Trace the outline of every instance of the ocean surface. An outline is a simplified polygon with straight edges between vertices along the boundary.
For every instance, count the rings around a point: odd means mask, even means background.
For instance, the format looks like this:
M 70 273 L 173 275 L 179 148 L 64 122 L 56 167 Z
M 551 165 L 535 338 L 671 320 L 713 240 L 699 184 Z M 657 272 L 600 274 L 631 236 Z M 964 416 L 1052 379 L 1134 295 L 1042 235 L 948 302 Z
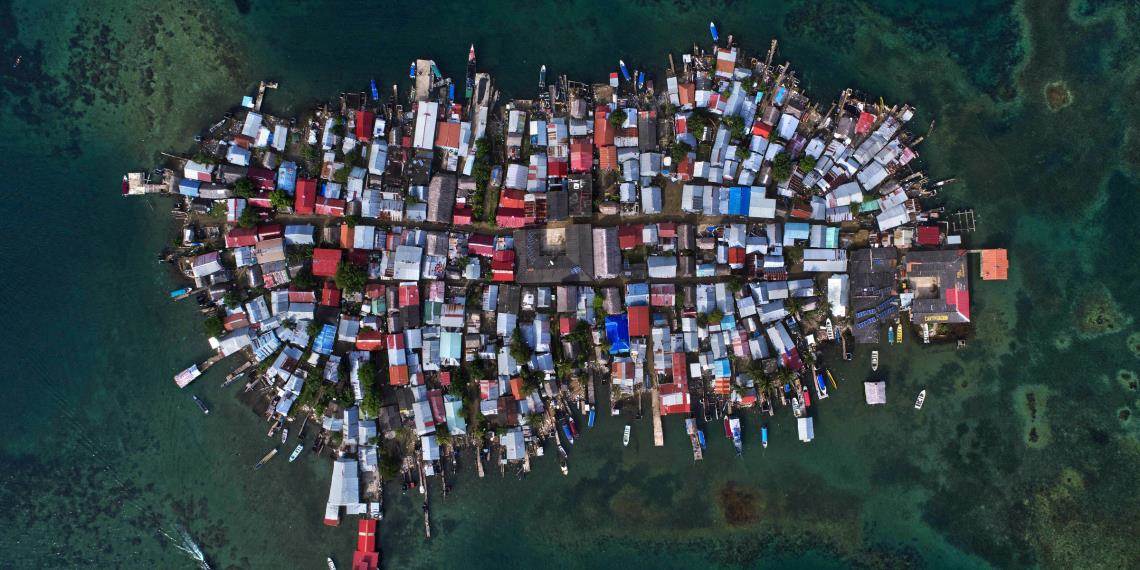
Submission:
M 972 283 L 976 335 L 967 346 L 880 346 L 889 383 L 887 407 L 867 408 L 861 393 L 870 351 L 861 349 L 855 362 L 835 365 L 840 387 L 818 406 L 815 443 L 800 445 L 787 409 L 772 422 L 771 446 L 761 451 L 756 416 L 746 417 L 743 459 L 715 432 L 705 462 L 694 464 L 679 420 L 666 420 L 666 447 L 653 448 L 649 419 L 634 422 L 631 446 L 619 444 L 624 418 L 601 417 L 572 450 L 569 478 L 561 476 L 552 457 L 539 461 L 529 478 L 474 477 L 470 464 L 446 500 L 433 490 L 433 538 L 424 540 L 418 498 L 390 491 L 379 542 L 389 568 L 956 567 L 1019 566 L 1133 568 L 1140 566 L 1140 450 L 1138 422 L 1140 235 L 1140 4 L 1133 2 L 599 2 L 262 2 L 0 0 L 0 250 L 3 352 L 0 362 L 0 396 L 9 410 L 0 417 L 0 568 L 195 568 L 195 544 L 215 568 L 322 568 L 329 553 L 347 564 L 356 525 L 327 528 L 321 522 L 331 464 L 309 458 L 251 469 L 269 447 L 265 423 L 219 386 L 226 370 L 214 369 L 183 392 L 173 387 L 171 374 L 210 354 L 195 307 L 166 297 L 180 283 L 154 255 L 175 236 L 164 199 L 120 199 L 120 175 L 155 164 L 159 151 L 180 151 L 265 78 L 280 81 L 265 107 L 286 116 L 345 90 L 367 90 L 369 79 L 407 91 L 406 68 L 414 57 L 434 58 L 446 74 L 461 78 L 469 43 L 508 95 L 531 96 L 540 65 L 583 81 L 603 81 L 620 59 L 663 76 L 667 53 L 708 42 L 708 20 L 757 53 L 779 38 L 779 61 L 791 60 L 822 109 L 846 86 L 919 108 L 913 130 L 937 123 L 918 151 L 932 179 L 957 178 L 942 191 L 949 208 L 974 207 L 979 224 L 968 244 L 1010 248 L 1010 281 Z M 200 395 L 214 411 L 203 418 L 188 393 Z M 929 394 L 921 414 L 911 404 L 923 386 Z

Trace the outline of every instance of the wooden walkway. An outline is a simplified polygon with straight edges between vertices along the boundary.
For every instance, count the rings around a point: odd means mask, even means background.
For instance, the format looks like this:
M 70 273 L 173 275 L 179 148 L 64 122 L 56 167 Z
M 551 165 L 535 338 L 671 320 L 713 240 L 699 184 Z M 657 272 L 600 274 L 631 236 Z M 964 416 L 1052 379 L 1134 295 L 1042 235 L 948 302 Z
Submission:
M 650 393 L 652 400 L 652 416 L 654 435 L 654 445 L 659 447 L 664 446 L 663 428 L 660 405 L 660 400 L 657 387 L 654 387 Z

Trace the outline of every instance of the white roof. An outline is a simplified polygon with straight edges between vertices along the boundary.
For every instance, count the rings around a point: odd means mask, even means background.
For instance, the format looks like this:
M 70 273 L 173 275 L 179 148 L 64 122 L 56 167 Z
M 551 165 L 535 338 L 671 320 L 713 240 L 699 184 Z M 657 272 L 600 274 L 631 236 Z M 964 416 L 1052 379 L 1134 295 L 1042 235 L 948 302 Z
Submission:
M 414 147 L 419 149 L 430 150 L 433 148 L 437 125 L 438 117 L 438 103 L 434 102 L 418 102 L 414 140 Z

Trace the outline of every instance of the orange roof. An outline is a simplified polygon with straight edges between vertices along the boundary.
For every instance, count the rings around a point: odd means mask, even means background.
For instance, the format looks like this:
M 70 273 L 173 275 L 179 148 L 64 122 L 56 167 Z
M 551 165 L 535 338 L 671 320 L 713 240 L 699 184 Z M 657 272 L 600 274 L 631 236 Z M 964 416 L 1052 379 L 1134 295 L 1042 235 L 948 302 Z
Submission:
M 617 158 L 616 147 L 611 145 L 599 147 L 599 168 L 603 171 L 608 170 L 613 171 L 617 171 Z
M 696 87 L 694 83 L 685 83 L 678 85 L 678 94 L 680 105 L 691 105 L 695 103 L 695 95 Z
M 1006 249 L 989 249 L 981 251 L 981 275 L 984 280 L 1004 280 L 1008 279 L 1008 272 L 1009 264 Z
M 389 384 L 395 386 L 401 386 L 409 384 L 409 373 L 407 365 L 394 365 L 389 367 Z
M 458 149 L 460 145 L 460 123 L 452 122 L 438 123 L 435 146 L 443 148 L 453 148 Z
M 522 394 L 522 378 L 516 377 L 510 380 L 509 384 L 513 395 L 516 400 L 521 400 L 524 398 Z
M 346 223 L 341 225 L 340 239 L 341 247 L 350 249 L 353 247 L 354 239 L 354 230 Z

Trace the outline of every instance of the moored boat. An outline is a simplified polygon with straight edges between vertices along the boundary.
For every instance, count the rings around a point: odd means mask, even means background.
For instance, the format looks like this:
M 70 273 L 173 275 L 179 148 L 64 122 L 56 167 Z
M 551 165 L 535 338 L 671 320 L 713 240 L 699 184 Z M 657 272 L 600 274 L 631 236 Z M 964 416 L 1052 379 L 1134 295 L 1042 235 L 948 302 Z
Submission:
M 329 569 L 330 570 L 336 570 L 336 566 L 332 558 L 328 556 L 327 561 L 327 565 Z
M 879 366 L 879 353 L 877 350 L 873 350 L 871 354 L 871 365 L 872 371 L 877 371 Z
M 628 446 L 630 441 L 631 433 L 631 426 L 628 424 L 626 424 L 624 430 L 623 437 L 622 442 L 623 440 L 623 446 Z
M 816 377 L 817 389 L 818 387 L 817 394 L 819 399 L 823 399 L 829 397 L 827 386 L 823 373 L 817 373 Z
M 376 82 L 373 77 L 370 81 L 370 87 L 373 100 L 379 100 L 379 96 L 378 89 Z
M 465 99 L 470 101 L 474 93 L 474 80 L 476 63 L 476 59 L 474 45 L 471 43 L 469 51 L 466 74 Z
M 619 59 L 619 67 L 623 77 L 626 81 L 630 81 L 631 77 L 629 72 L 624 61 Z
M 302 452 L 304 448 L 304 443 L 302 442 L 297 445 L 294 450 L 291 454 L 289 458 L 289 462 L 294 462 L 299 456 Z
M 283 444 L 287 442 L 288 437 L 289 433 L 289 429 L 285 427 L 282 431 L 281 437 L 281 441 Z
M 926 390 L 922 389 L 919 393 L 916 399 L 915 406 L 915 410 L 921 410 L 924 404 L 926 396 Z
M 901 319 L 897 322 L 896 331 L 896 343 L 902 344 L 903 340 L 903 324 Z
M 709 26 L 710 33 L 714 42 L 715 43 L 719 41 L 719 37 L 717 28 L 714 22 L 710 21 Z
M 762 443 L 762 447 L 766 449 L 768 445 L 768 426 L 766 423 L 761 426 Z
M 594 427 L 596 418 L 596 410 L 591 406 L 588 413 L 588 427 Z
M 895 328 L 891 326 L 888 326 L 888 344 L 895 344 Z
M 561 427 L 563 433 L 567 440 L 570 445 L 574 444 L 574 437 L 571 433 L 570 429 L 566 423 L 562 423 Z
M 410 64 L 409 73 L 409 78 L 413 78 L 414 80 L 416 73 L 416 65 L 414 61 Z
M 206 405 L 198 396 L 192 395 L 193 400 L 204 414 L 208 415 L 210 412 L 209 408 Z
M 742 456 L 743 450 L 741 427 L 740 419 L 734 417 L 725 419 L 728 424 L 735 449 L 738 456 Z
M 810 407 L 811 403 L 810 396 L 808 388 L 805 385 L 802 389 L 802 395 L 804 407 Z
M 265 465 L 269 461 L 279 452 L 279 448 L 274 448 L 268 452 L 254 467 L 255 470 L 259 469 Z

